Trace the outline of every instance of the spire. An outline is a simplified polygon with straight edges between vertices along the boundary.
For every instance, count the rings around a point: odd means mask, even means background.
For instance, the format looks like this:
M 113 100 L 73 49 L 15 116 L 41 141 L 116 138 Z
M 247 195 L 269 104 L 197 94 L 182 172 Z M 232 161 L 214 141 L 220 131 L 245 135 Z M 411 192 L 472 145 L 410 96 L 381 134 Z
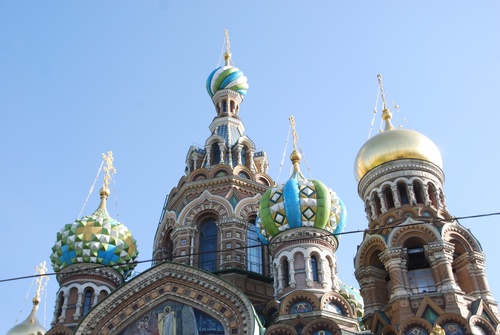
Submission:
M 386 103 L 385 94 L 382 82 L 382 75 L 378 73 L 377 77 L 379 84 L 379 89 L 381 96 L 383 105 L 382 118 L 385 122 L 385 127 L 384 131 L 392 130 L 395 129 L 391 122 L 392 114 L 388 108 Z
M 227 29 L 224 30 L 225 36 L 225 40 L 226 52 L 224 56 L 225 62 L 225 66 L 230 66 L 231 53 L 230 52 L 230 42 L 229 38 L 228 31 Z
M 38 277 L 36 281 L 37 287 L 33 301 L 33 307 L 28 317 L 22 322 L 18 324 L 8 331 L 6 335 L 35 334 L 44 334 L 46 331 L 37 318 L 36 315 L 41 299 L 42 292 L 46 286 L 46 284 L 49 278 L 46 274 L 47 270 L 45 261 L 39 264 L 36 268 L 36 276 Z
M 106 165 L 104 168 L 105 173 L 103 182 L 103 186 L 100 191 L 100 195 L 101 201 L 98 209 L 102 209 L 106 210 L 106 200 L 110 194 L 109 185 L 112 175 L 112 174 L 116 173 L 116 170 L 113 164 L 114 159 L 113 155 L 111 151 L 110 151 L 106 154 L 102 154 L 102 157 Z
M 295 174 L 296 173 L 300 173 L 300 169 L 299 167 L 301 158 L 301 154 L 299 153 L 297 149 L 298 135 L 296 131 L 295 124 L 294 116 L 290 116 L 289 119 L 292 129 L 293 142 L 294 150 L 293 149 L 291 156 L 290 154 L 290 158 L 293 164 Z

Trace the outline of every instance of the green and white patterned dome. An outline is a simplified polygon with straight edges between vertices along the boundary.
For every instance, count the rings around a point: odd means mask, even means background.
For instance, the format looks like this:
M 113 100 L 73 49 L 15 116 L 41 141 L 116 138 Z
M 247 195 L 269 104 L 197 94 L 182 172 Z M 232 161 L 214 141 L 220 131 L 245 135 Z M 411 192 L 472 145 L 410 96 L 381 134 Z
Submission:
M 136 242 L 128 228 L 116 220 L 110 217 L 106 209 L 106 199 L 109 195 L 109 191 L 107 188 L 100 191 L 101 199 L 101 203 L 98 209 L 92 214 L 81 218 L 70 224 L 66 224 L 57 235 L 57 240 L 55 244 L 52 248 L 52 253 L 50 257 L 54 271 L 58 272 L 71 265 L 89 263 L 111 267 L 123 275 L 124 279 L 130 276 L 131 272 L 135 267 L 138 254 Z

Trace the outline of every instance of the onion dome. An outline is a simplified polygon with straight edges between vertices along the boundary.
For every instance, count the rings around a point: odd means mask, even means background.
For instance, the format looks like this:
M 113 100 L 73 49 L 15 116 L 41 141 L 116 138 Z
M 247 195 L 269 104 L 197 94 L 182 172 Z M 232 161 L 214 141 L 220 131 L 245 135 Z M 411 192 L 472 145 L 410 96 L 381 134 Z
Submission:
M 225 31 L 226 41 L 225 40 L 226 48 L 226 52 L 224 56 L 225 60 L 225 66 L 219 67 L 212 72 L 209 76 L 206 83 L 207 91 L 211 98 L 212 98 L 218 90 L 229 89 L 240 93 L 243 98 L 246 94 L 249 87 L 247 82 L 247 78 L 242 71 L 235 67 L 230 65 L 231 54 L 229 50 L 230 45 L 227 30 Z
M 360 149 L 355 160 L 354 167 L 355 176 L 358 183 L 364 177 L 367 172 L 385 163 L 401 159 L 417 159 L 426 161 L 432 163 L 442 170 L 442 156 L 437 146 L 426 136 L 416 131 L 408 129 L 395 129 L 391 122 L 392 114 L 386 106 L 380 75 L 378 75 L 381 93 L 384 105 L 381 119 L 385 121 L 385 127 L 384 131 L 370 138 Z
M 110 217 L 106 209 L 106 200 L 110 193 L 108 187 L 103 187 L 100 192 L 101 200 L 99 208 L 92 214 L 81 218 L 70 224 L 66 224 L 57 235 L 57 240 L 52 249 L 52 253 L 50 257 L 54 271 L 58 272 L 73 264 L 91 263 L 111 267 L 127 278 L 135 267 L 138 253 L 137 249 L 136 242 L 128 228 L 124 225 Z
M 36 271 L 37 275 L 39 275 L 36 281 L 37 283 L 37 287 L 33 301 L 32 299 L 33 305 L 30 315 L 22 322 L 18 324 L 9 330 L 6 334 L 9 335 L 25 335 L 30 334 L 37 335 L 41 334 L 41 335 L 45 334 L 46 330 L 39 321 L 36 316 L 39 305 L 41 301 L 40 299 L 41 293 L 46 285 L 48 278 L 46 275 L 46 263 L 42 262 L 40 266 L 36 267 Z
M 46 329 L 42 325 L 36 317 L 36 309 L 34 304 L 33 309 L 27 319 L 13 327 L 5 335 L 25 335 L 29 334 L 38 335 L 42 335 L 46 333 Z
M 299 166 L 301 155 L 295 149 L 290 156 L 293 163 L 294 171 L 290 179 L 284 184 L 270 189 L 262 196 L 259 207 L 259 216 L 257 222 L 259 236 L 262 243 L 267 244 L 269 240 L 280 232 L 290 229 L 301 227 L 314 227 L 322 229 L 334 234 L 339 234 L 345 229 L 346 211 L 345 206 L 337 195 L 320 181 L 314 180 L 308 180 L 300 173 Z
M 339 279 L 339 293 L 345 297 L 348 301 L 356 313 L 357 318 L 360 320 L 363 315 L 364 307 L 364 302 L 359 290 L 342 282 Z
M 416 131 L 408 129 L 394 129 L 393 126 L 386 127 L 384 131 L 371 138 L 362 146 L 357 155 L 354 167 L 356 179 L 358 183 L 364 176 L 369 171 L 376 167 L 388 162 L 401 159 L 418 159 L 430 162 L 442 169 L 442 159 L 441 154 L 437 146 L 426 136 Z M 390 124 L 390 111 L 386 108 L 383 113 L 389 114 L 385 122 Z

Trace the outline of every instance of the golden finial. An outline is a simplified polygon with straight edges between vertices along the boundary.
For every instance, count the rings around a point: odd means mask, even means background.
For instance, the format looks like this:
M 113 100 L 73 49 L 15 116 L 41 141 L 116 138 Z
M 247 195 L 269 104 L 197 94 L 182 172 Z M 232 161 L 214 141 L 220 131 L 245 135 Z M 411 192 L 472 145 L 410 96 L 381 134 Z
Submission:
M 45 261 L 41 263 L 39 263 L 41 264 L 34 269 L 36 269 L 36 273 L 38 276 L 37 281 L 36 279 L 37 284 L 37 288 L 35 293 L 35 297 L 33 299 L 33 303 L 37 306 L 40 302 L 40 297 L 42 293 L 45 284 L 48 280 L 49 279 L 47 275 L 46 274 L 47 272 L 46 263 Z
M 106 153 L 108 154 L 102 154 L 103 160 L 105 161 L 106 165 L 104 168 L 105 173 L 104 177 L 104 181 L 103 188 L 108 189 L 109 187 L 109 183 L 112 176 L 112 174 L 116 173 L 116 170 L 113 164 L 114 159 L 111 151 L 110 151 Z
M 225 62 L 225 66 L 230 66 L 231 53 L 230 52 L 230 42 L 229 38 L 228 31 L 227 29 L 224 30 L 225 34 L 225 40 L 226 52 L 224 56 Z
M 385 122 L 385 127 L 384 131 L 395 129 L 391 122 L 392 114 L 388 108 L 386 103 L 385 94 L 382 82 L 382 75 L 378 73 L 377 77 L 379 84 L 379 88 L 383 105 L 382 118 Z
M 289 116 L 289 120 L 292 128 L 293 144 L 294 149 L 291 154 L 290 158 L 293 164 L 295 172 L 299 172 L 299 165 L 301 158 L 301 154 L 299 153 L 297 149 L 298 135 L 296 131 L 295 124 L 296 126 L 295 121 L 293 116 Z
M 102 189 L 100 190 L 101 202 L 99 208 L 101 209 L 105 209 L 106 207 L 106 200 L 107 198 L 110 194 L 109 185 L 112 175 L 112 174 L 116 173 L 116 170 L 113 164 L 114 159 L 111 151 L 110 151 L 106 153 L 108 154 L 101 154 L 105 164 L 104 168 L 104 172 L 105 170 L 103 185 Z

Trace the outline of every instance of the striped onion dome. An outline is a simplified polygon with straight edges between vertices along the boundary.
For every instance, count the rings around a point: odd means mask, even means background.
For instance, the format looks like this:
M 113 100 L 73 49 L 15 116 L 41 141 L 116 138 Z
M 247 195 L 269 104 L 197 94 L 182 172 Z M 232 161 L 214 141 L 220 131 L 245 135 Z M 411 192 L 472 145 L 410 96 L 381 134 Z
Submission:
M 340 198 L 330 189 L 325 186 L 321 181 L 313 180 L 307 180 L 301 173 L 299 169 L 300 155 L 295 149 L 291 156 L 291 159 L 294 165 L 294 171 L 291 177 L 286 183 L 270 189 L 262 196 L 259 207 L 259 215 L 257 221 L 258 233 L 262 243 L 267 244 L 272 237 L 285 230 L 301 227 L 314 227 L 322 229 L 334 234 L 339 234 L 344 230 L 346 218 L 346 209 Z
M 126 278 L 130 276 L 131 272 L 135 267 L 138 254 L 136 241 L 127 227 L 111 217 L 108 213 L 106 207 L 106 199 L 109 195 L 109 190 L 101 189 L 100 193 L 101 197 L 101 203 L 98 209 L 92 214 L 77 220 L 70 224 L 66 224 L 58 234 L 56 242 L 52 249 L 52 253 L 50 257 L 54 271 L 58 272 L 73 264 L 92 263 L 112 267 Z
M 246 94 L 249 87 L 247 82 L 247 78 L 242 71 L 235 67 L 228 65 L 217 68 L 209 75 L 206 84 L 207 91 L 211 98 L 214 96 L 217 91 L 225 89 L 230 89 L 239 92 L 243 98 Z

